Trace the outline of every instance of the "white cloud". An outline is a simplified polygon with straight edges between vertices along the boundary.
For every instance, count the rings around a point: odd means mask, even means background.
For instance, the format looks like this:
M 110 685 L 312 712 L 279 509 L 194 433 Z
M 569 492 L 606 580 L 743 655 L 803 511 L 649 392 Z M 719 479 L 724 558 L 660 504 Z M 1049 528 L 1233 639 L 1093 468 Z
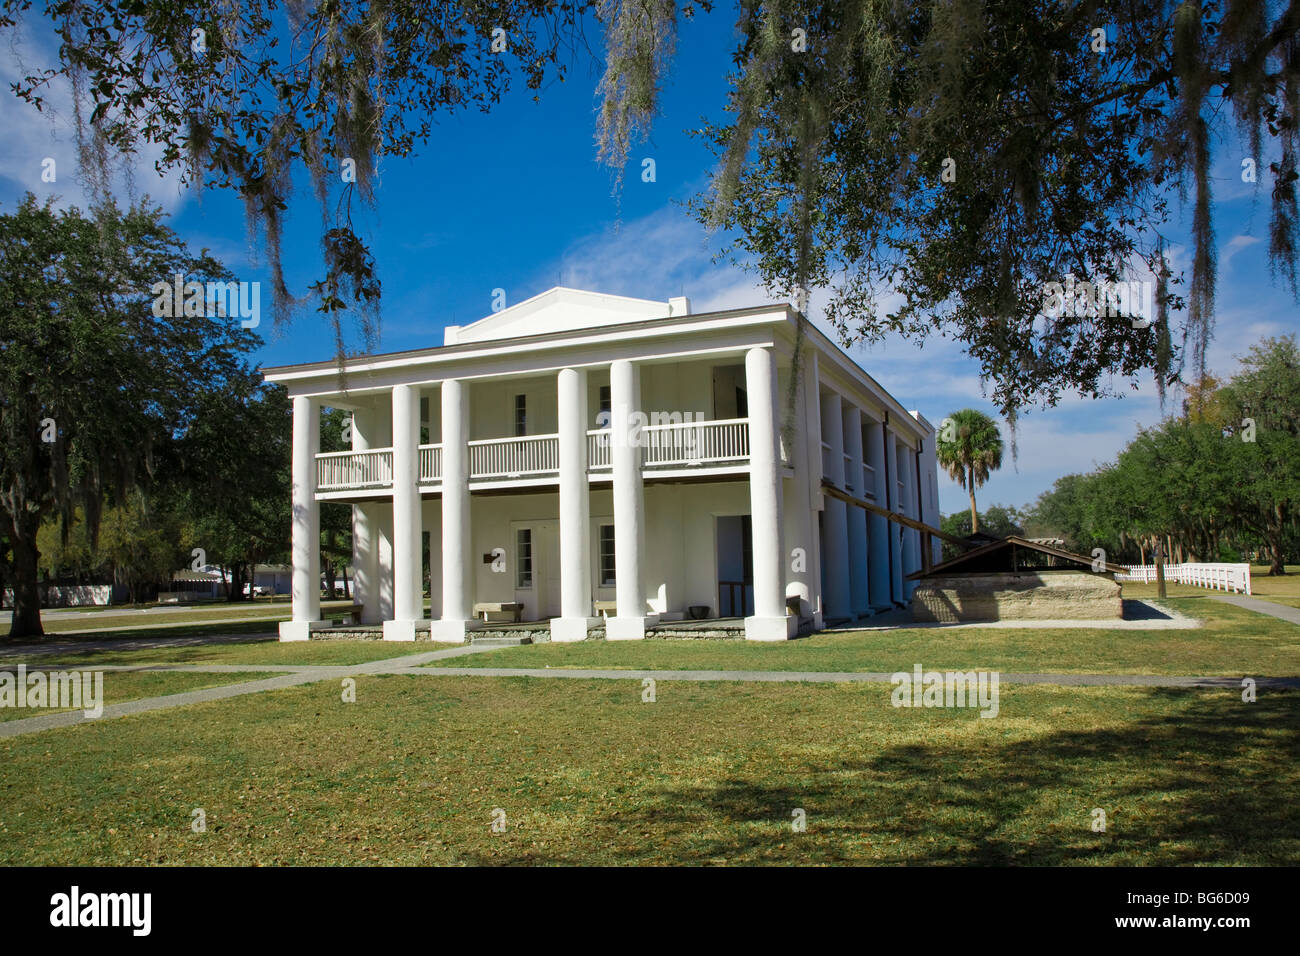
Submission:
M 11 32 L 11 42 L 0 56 L 3 63 L 4 82 L 0 94 L 0 128 L 5 131 L 0 157 L 0 178 L 6 198 L 16 200 L 29 190 L 40 199 L 54 195 L 60 208 L 76 205 L 85 208 L 91 203 L 91 189 L 79 162 L 71 85 L 65 77 L 57 77 L 39 94 L 46 100 L 41 111 L 15 96 L 8 84 L 57 64 L 56 41 L 48 30 L 35 34 L 24 25 Z M 168 212 L 175 212 L 183 205 L 188 192 L 180 183 L 179 173 L 173 171 L 160 178 L 153 165 L 163 155 L 161 146 L 146 145 L 136 154 L 123 159 L 109 186 L 121 203 L 146 195 Z M 55 182 L 43 182 L 42 174 L 49 166 L 48 160 L 52 160 Z

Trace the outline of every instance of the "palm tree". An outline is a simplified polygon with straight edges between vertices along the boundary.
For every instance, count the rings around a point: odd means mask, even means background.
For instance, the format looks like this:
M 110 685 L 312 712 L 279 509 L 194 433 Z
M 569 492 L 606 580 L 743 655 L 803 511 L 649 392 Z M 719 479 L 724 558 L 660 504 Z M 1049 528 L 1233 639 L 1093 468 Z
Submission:
M 978 530 L 975 490 L 986 482 L 991 472 L 1002 466 L 1003 443 L 997 424 L 989 416 L 970 408 L 955 412 L 942 422 L 936 441 L 937 461 L 957 483 L 969 492 L 972 527 L 972 534 Z

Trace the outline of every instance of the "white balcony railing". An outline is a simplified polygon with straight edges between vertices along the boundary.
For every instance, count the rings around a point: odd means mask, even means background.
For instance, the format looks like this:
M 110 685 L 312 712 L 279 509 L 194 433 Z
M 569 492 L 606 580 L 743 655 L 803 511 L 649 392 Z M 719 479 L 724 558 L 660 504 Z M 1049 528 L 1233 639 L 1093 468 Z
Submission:
M 516 478 L 557 473 L 559 469 L 558 435 L 545 435 L 469 441 L 470 479 Z
M 442 470 L 442 446 L 437 444 L 419 446 L 419 482 L 424 483 L 440 481 Z
M 587 431 L 588 451 L 587 459 L 589 471 L 605 471 L 611 469 L 612 465 L 611 452 L 611 429 L 606 428 Z
M 747 418 L 726 420 L 645 426 L 642 430 L 641 441 L 643 467 L 650 468 L 684 465 L 715 464 L 747 460 L 749 456 L 749 435 Z
M 393 470 L 393 452 L 391 448 L 353 452 L 335 452 L 316 455 L 317 479 L 317 489 L 321 491 L 382 488 L 391 486 Z
M 646 470 L 746 463 L 749 457 L 749 431 L 747 419 L 645 425 L 640 432 L 641 462 Z M 469 441 L 470 481 L 513 479 L 557 475 L 559 470 L 559 443 L 558 434 Z M 393 449 L 387 448 L 364 451 L 325 453 L 317 456 L 317 491 L 363 490 L 392 487 Z M 611 467 L 611 430 L 603 429 L 588 431 L 588 472 L 607 473 Z M 420 445 L 418 451 L 419 482 L 423 484 L 436 483 L 442 480 L 443 448 L 441 444 Z M 783 440 L 781 448 L 782 462 L 789 463 Z
M 642 426 L 639 439 L 642 465 L 647 469 L 686 466 L 713 465 L 746 461 L 749 456 L 748 419 L 731 419 L 714 421 L 702 421 Z M 595 472 L 608 471 L 611 467 L 612 430 L 607 428 L 588 431 L 588 470 Z

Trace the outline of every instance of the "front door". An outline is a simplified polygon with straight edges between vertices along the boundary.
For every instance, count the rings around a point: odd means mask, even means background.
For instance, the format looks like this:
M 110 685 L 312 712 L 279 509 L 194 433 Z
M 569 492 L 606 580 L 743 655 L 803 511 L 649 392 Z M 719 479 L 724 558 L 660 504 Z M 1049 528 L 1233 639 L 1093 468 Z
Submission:
M 519 553 L 517 557 L 519 577 L 516 583 L 516 599 L 525 605 L 524 614 L 526 619 L 541 620 L 561 616 L 560 555 L 558 521 L 537 521 L 519 525 L 516 531 Z
M 561 616 L 561 563 L 558 522 L 543 522 L 538 525 L 540 566 L 538 570 L 538 605 L 541 617 L 552 618 Z
M 751 615 L 753 611 L 752 529 L 750 515 L 718 516 L 716 520 L 716 537 L 719 617 L 739 617 Z

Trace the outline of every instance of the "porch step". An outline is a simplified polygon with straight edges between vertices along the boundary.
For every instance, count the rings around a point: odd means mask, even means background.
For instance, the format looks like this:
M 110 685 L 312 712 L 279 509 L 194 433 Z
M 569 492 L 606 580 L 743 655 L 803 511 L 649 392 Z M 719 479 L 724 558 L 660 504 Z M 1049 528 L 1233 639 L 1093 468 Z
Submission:
M 496 634 L 489 636 L 480 636 L 475 634 L 471 636 L 470 643 L 476 646 L 495 647 L 515 646 L 533 644 L 533 638 L 529 635 L 504 635 Z

